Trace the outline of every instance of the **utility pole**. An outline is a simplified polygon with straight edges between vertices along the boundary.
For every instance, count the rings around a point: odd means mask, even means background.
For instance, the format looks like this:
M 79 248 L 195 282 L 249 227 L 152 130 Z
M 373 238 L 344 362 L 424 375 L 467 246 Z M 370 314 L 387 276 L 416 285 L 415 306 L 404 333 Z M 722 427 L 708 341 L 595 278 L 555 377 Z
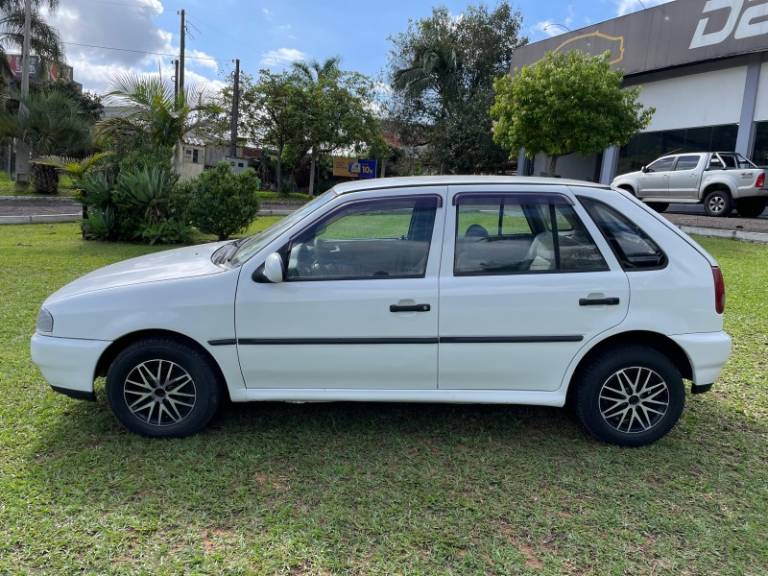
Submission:
M 232 107 L 231 114 L 230 137 L 230 158 L 236 158 L 237 154 L 238 127 L 239 113 L 240 89 L 240 59 L 234 59 L 235 67 L 233 83 Z
M 22 51 L 22 61 L 21 98 L 19 114 L 22 118 L 26 118 L 29 112 L 27 105 L 29 96 L 30 56 L 31 19 L 32 15 L 32 0 L 25 0 L 24 5 L 24 25 Z M 30 180 L 30 149 L 25 143 L 18 139 L 17 144 L 16 167 L 16 179 L 17 183 L 27 184 Z
M 173 61 L 175 69 L 174 76 L 174 104 L 175 106 L 178 99 L 179 87 L 179 59 L 174 59 Z
M 184 95 L 184 89 L 185 51 L 186 23 L 185 22 L 185 10 L 181 8 L 180 13 L 180 52 L 179 57 L 177 79 L 178 77 L 178 92 L 180 95 Z

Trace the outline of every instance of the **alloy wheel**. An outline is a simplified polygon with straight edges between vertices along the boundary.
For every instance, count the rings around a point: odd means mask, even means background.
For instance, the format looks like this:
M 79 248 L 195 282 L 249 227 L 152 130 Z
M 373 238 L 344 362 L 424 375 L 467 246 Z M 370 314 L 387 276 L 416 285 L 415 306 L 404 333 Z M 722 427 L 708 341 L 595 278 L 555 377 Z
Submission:
M 124 400 L 132 415 L 144 422 L 156 426 L 166 426 L 181 422 L 193 411 L 197 398 L 197 391 L 192 377 L 182 366 L 172 361 L 161 359 L 153 359 L 139 363 L 128 373 L 123 386 Z
M 645 367 L 628 367 L 614 372 L 602 385 L 599 396 L 599 407 L 602 417 L 607 424 L 619 432 L 633 434 L 646 432 L 658 424 L 666 414 L 670 403 L 670 393 L 668 384 L 657 372 Z
M 714 195 L 709 199 L 708 203 L 708 207 L 709 211 L 713 214 L 720 214 L 724 211 L 726 204 L 725 199 L 720 195 Z

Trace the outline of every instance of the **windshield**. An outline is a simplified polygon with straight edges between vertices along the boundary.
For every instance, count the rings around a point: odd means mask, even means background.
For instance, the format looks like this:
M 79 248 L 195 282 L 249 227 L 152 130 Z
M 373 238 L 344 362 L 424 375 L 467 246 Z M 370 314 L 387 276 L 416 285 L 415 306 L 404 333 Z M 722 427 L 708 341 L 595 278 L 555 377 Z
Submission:
M 238 266 L 249 259 L 277 237 L 310 214 L 333 199 L 336 195 L 333 189 L 330 189 L 312 201 L 308 203 L 285 218 L 277 222 L 268 228 L 254 235 L 244 239 L 232 256 L 229 260 L 229 263 L 234 266 Z

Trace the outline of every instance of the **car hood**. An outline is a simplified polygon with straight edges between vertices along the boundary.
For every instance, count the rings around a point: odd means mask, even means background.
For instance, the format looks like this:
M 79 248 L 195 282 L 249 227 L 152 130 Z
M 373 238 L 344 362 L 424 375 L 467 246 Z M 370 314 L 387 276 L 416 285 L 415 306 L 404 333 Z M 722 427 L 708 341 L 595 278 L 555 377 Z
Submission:
M 68 284 L 50 296 L 49 300 L 56 300 L 89 292 L 137 284 L 203 276 L 223 272 L 225 269 L 213 263 L 211 259 L 212 254 L 227 242 L 218 242 L 163 251 L 127 260 L 101 268 L 87 274 Z
M 642 173 L 643 175 L 642 171 L 633 171 L 635 172 L 631 172 L 618 175 L 613 179 L 613 183 L 614 182 L 621 179 L 639 177 Z

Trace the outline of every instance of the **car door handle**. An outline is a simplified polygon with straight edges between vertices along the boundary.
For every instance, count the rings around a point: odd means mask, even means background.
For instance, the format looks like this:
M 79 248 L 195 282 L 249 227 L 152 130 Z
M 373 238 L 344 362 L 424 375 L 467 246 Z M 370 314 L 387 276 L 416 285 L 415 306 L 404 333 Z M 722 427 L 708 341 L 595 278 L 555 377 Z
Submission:
M 409 304 L 405 305 L 397 304 L 392 304 L 389 308 L 390 312 L 396 313 L 403 312 L 429 312 L 431 308 L 430 304 Z
M 596 306 L 615 305 L 619 305 L 620 301 L 619 297 L 608 297 L 606 298 L 582 298 L 578 301 L 580 306 Z

